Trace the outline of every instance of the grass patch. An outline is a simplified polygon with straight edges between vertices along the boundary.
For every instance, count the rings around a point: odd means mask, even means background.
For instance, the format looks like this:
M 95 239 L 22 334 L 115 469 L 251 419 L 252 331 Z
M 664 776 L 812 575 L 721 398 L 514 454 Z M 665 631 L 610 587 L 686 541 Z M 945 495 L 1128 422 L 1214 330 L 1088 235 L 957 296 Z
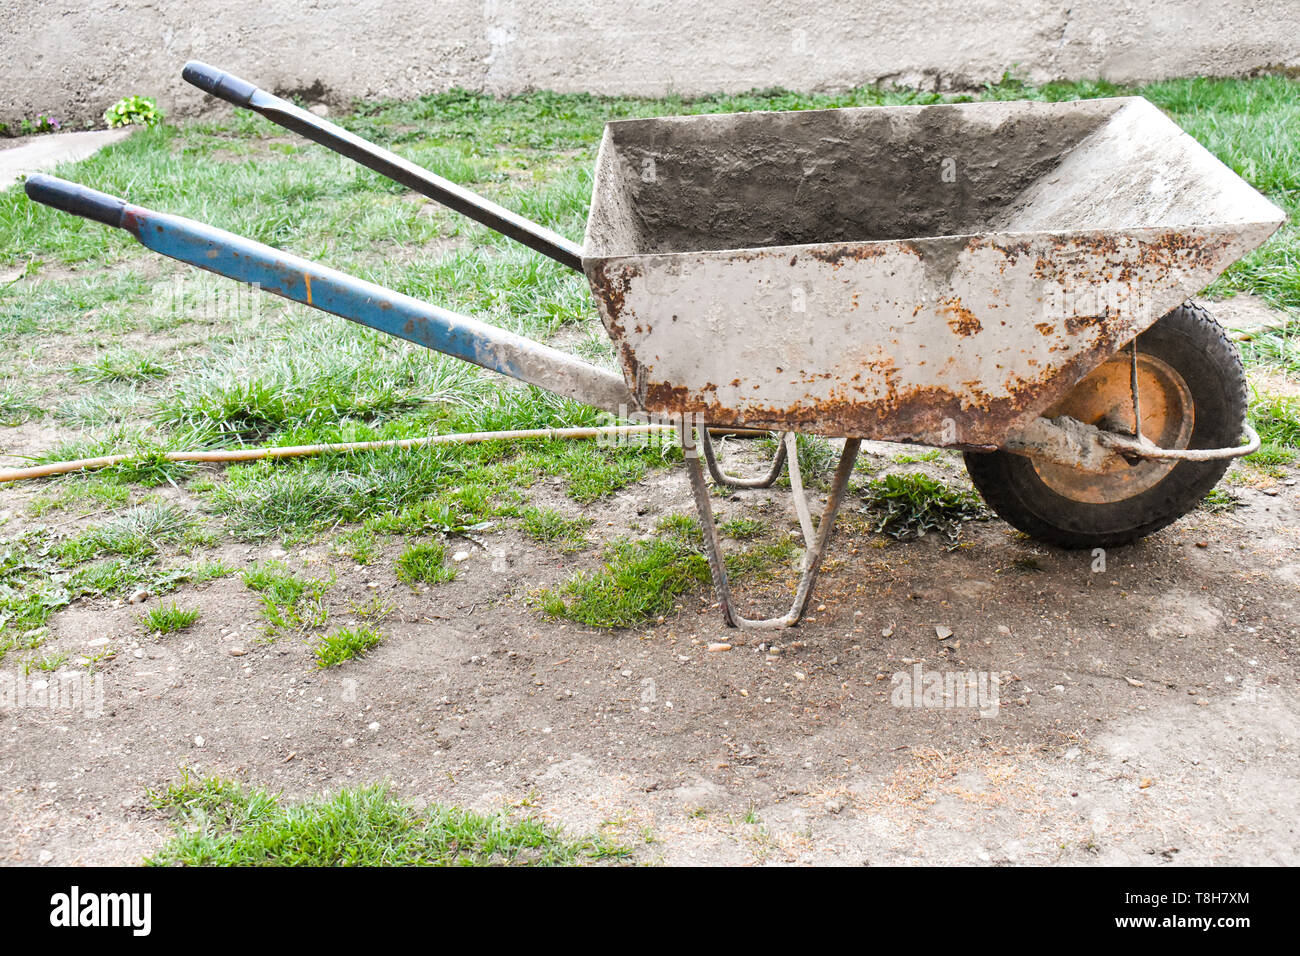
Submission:
M 872 530 L 902 540 L 916 539 L 937 531 L 954 544 L 957 540 L 963 523 L 972 520 L 986 520 L 990 515 L 978 495 L 968 490 L 952 488 L 940 481 L 923 474 L 891 474 L 869 482 L 863 492 L 864 510 L 876 515 Z
M 541 589 L 535 596 L 537 604 L 547 615 L 597 627 L 628 627 L 670 613 L 679 595 L 709 582 L 710 576 L 705 558 L 681 539 L 673 537 L 650 541 L 616 541 L 605 547 L 603 566 L 596 572 L 579 572 L 557 589 Z
M 605 547 L 602 566 L 594 572 L 579 571 L 557 588 L 542 588 L 533 595 L 534 602 L 546 615 L 596 627 L 626 627 L 652 621 L 671 612 L 680 596 L 711 581 L 707 560 L 702 552 L 702 533 L 694 516 L 675 514 L 662 517 L 656 527 L 661 537 L 646 541 L 618 540 Z M 727 572 L 735 579 L 766 579 L 775 568 L 790 563 L 798 548 L 790 536 L 726 555 Z
M 340 630 L 322 637 L 315 647 L 314 651 L 318 668 L 326 668 L 340 665 L 347 661 L 362 656 L 371 649 L 379 645 L 385 639 L 378 631 L 368 627 L 359 627 Z
M 194 781 L 186 779 L 150 795 L 153 805 L 173 818 L 176 835 L 144 863 L 153 866 L 408 866 L 479 865 L 564 865 L 625 858 L 631 851 L 600 836 L 572 839 L 554 826 L 532 818 L 513 819 L 504 814 L 483 815 L 459 808 L 436 805 L 417 808 L 394 798 L 383 785 L 344 790 L 336 794 L 290 805 L 269 793 L 216 778 Z
M 396 561 L 396 573 L 399 580 L 412 585 L 418 583 L 435 584 L 447 582 L 455 579 L 457 573 L 456 569 L 445 564 L 446 550 L 445 545 L 439 542 L 409 546 Z
M 124 349 L 115 349 L 104 353 L 89 364 L 75 365 L 70 370 L 74 378 L 81 383 L 141 382 L 164 377 L 169 373 L 169 367 L 158 360 L 150 353 Z
M 98 556 L 107 554 L 139 559 L 157 555 L 162 545 L 192 543 L 201 540 L 196 517 L 171 504 L 144 504 L 132 508 L 94 528 L 61 543 L 54 551 L 69 565 L 78 564 Z
M 1261 442 L 1260 450 L 1244 459 L 1247 463 L 1263 467 L 1275 466 L 1292 463 L 1300 453 L 1300 401 L 1293 398 L 1274 396 L 1259 396 L 1252 401 L 1249 410 L 1249 420 L 1260 436 Z
M 261 613 L 266 623 L 264 630 L 268 638 L 274 638 L 284 631 L 305 630 L 323 625 L 328 615 L 322 599 L 332 582 L 319 579 L 300 577 L 292 573 L 284 563 L 279 561 L 266 561 L 244 571 L 241 576 L 246 587 L 258 593 L 262 604 Z
M 174 602 L 169 605 L 156 607 L 147 612 L 143 617 L 143 621 L 146 631 L 160 635 L 178 632 L 190 628 L 199 618 L 201 612 L 197 609 L 181 609 Z
M 0 426 L 11 427 L 44 417 L 45 409 L 31 390 L 8 383 L 0 383 Z
M 592 519 L 584 517 L 569 517 L 552 508 L 527 507 L 521 513 L 520 527 L 526 535 L 535 541 L 549 545 L 562 553 L 572 553 L 581 550 L 591 545 L 585 534 L 593 523 Z
M 1222 513 L 1234 511 L 1243 506 L 1242 502 L 1239 497 L 1222 488 L 1213 488 L 1198 505 L 1199 510 L 1209 513 Z
M 521 515 L 523 491 L 542 477 L 563 477 L 570 496 L 583 504 L 608 495 L 643 477 L 649 468 L 674 460 L 674 451 L 642 448 L 602 448 L 594 442 L 553 440 L 536 442 L 492 442 L 330 455 L 285 462 L 263 461 L 228 469 L 227 480 L 214 488 L 211 498 L 214 508 L 226 517 L 228 527 L 239 537 L 254 540 L 281 535 L 303 535 L 340 523 L 365 522 L 369 531 L 382 534 L 454 533 L 482 527 L 485 522 Z M 491 399 L 441 418 L 402 419 L 379 428 L 363 425 L 285 435 L 290 442 L 368 440 L 443 432 L 463 432 L 586 425 L 597 422 L 596 411 L 531 389 L 505 388 Z
M 769 530 L 767 525 L 761 520 L 751 518 L 739 517 L 730 519 L 721 523 L 718 529 L 726 536 L 738 541 L 749 540 L 764 535 Z

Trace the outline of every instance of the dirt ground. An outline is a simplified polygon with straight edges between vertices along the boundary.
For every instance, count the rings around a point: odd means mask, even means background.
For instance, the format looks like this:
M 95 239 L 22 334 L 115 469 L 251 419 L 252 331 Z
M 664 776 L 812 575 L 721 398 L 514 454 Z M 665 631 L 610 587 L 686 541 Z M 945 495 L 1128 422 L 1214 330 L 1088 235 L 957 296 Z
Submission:
M 360 603 L 376 593 L 394 605 L 384 645 L 338 669 L 318 671 L 305 641 L 261 642 L 255 595 L 232 576 L 174 595 L 204 613 L 190 631 L 159 639 L 143 635 L 136 606 L 82 601 L 53 617 L 50 649 L 79 654 L 106 647 L 103 715 L 29 707 L 0 711 L 0 861 L 12 864 L 136 864 L 170 833 L 144 793 L 189 770 L 233 777 L 296 797 L 387 779 L 403 797 L 479 808 L 522 807 L 584 833 L 602 827 L 647 863 L 1294 864 L 1300 861 L 1295 644 L 1300 626 L 1300 499 L 1291 468 L 1285 478 L 1232 489 L 1245 506 L 1222 515 L 1197 511 L 1141 544 L 1097 555 L 1038 546 L 997 520 L 967 524 L 955 551 L 936 535 L 903 544 L 872 533 L 856 499 L 849 500 L 809 617 L 799 629 L 764 633 L 727 630 L 708 590 L 697 591 L 654 627 L 606 631 L 547 621 L 528 603 L 529 592 L 598 563 L 599 547 L 561 558 L 512 531 L 489 530 L 451 546 L 470 552 L 453 583 L 419 591 L 393 580 L 391 552 L 368 568 L 339 559 L 320 544 L 292 551 L 223 545 L 232 564 L 279 556 L 293 567 L 338 573 L 330 600 Z M 677 465 L 585 510 L 609 537 L 691 507 L 684 471 Z M 894 675 L 997 674 L 994 706 L 898 706 Z M 724 518 L 769 502 L 791 529 L 796 526 L 787 491 L 743 491 L 717 503 Z M 782 611 L 794 569 L 781 580 L 741 591 L 750 614 Z M 0 507 L 16 516 L 37 488 L 9 487 Z M 899 446 L 869 445 L 866 454 L 890 468 Z M 953 480 L 961 463 L 951 456 L 924 467 Z M 735 446 L 731 466 L 757 468 L 754 452 Z M 579 510 L 556 492 L 551 505 Z

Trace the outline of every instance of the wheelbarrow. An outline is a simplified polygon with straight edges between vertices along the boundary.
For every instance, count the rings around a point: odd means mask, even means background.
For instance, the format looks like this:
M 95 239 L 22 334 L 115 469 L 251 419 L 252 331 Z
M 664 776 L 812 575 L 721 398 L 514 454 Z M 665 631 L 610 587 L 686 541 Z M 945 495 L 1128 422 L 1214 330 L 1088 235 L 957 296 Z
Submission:
M 1260 440 L 1245 422 L 1246 392 L 1241 360 L 1211 316 L 1187 299 L 1278 229 L 1285 216 L 1143 98 L 1125 97 L 1066 103 L 1008 102 L 671 117 L 608 122 L 599 149 L 592 202 L 582 247 L 226 72 L 193 61 L 182 71 L 186 81 L 323 145 L 585 274 L 623 369 L 620 375 L 508 332 L 220 230 L 46 176 L 26 181 L 31 199 L 128 231 L 155 251 L 625 417 L 649 416 L 677 424 L 716 593 L 729 626 L 794 626 L 805 610 L 863 439 L 962 449 L 970 477 L 991 508 L 1018 529 L 1056 546 L 1092 548 L 1121 545 L 1157 531 L 1193 508 L 1221 478 L 1231 458 L 1257 450 Z M 793 605 L 779 618 L 745 620 L 734 607 L 705 475 L 734 488 L 769 486 L 787 465 L 806 548 Z M 709 429 L 765 429 L 781 433 L 772 465 L 755 478 L 726 475 L 719 466 Z M 845 439 L 819 524 L 814 525 L 794 452 L 796 432 Z

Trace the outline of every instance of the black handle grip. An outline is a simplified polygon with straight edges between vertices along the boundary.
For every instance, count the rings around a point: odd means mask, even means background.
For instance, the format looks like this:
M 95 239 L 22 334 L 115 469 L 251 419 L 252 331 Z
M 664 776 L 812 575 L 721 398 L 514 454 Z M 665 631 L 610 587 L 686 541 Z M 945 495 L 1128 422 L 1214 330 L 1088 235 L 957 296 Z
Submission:
M 26 179 L 25 191 L 29 199 L 63 211 L 117 228 L 122 228 L 122 215 L 127 204 L 125 200 L 55 177 L 37 174 Z
M 247 107 L 252 97 L 259 90 L 256 86 L 215 67 L 198 61 L 188 61 L 182 71 L 183 79 L 208 93 L 241 107 Z

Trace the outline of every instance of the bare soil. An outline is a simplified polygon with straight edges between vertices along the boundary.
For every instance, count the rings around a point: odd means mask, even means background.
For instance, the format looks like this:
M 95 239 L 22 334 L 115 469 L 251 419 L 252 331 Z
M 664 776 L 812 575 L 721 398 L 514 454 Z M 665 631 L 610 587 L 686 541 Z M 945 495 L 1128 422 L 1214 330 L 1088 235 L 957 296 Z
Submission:
M 937 536 L 902 544 L 872 533 L 855 497 L 848 502 L 810 615 L 799 629 L 762 633 L 727 630 L 707 588 L 691 594 L 663 623 L 611 632 L 546 620 L 529 602 L 530 591 L 599 564 L 599 547 L 562 557 L 510 530 L 493 529 L 448 548 L 471 552 L 454 583 L 415 590 L 392 576 L 397 544 L 369 567 L 356 566 L 317 543 L 282 555 L 293 569 L 338 578 L 330 593 L 333 627 L 376 593 L 395 608 L 380 626 L 388 640 L 364 658 L 321 672 L 304 638 L 262 641 L 256 600 L 236 576 L 167 596 L 204 612 L 195 628 L 160 639 L 144 636 L 140 606 L 82 602 L 54 616 L 48 650 L 118 649 L 106 665 L 104 715 L 28 707 L 0 711 L 0 860 L 12 864 L 136 864 L 168 838 L 168 823 L 147 805 L 145 792 L 190 771 L 233 777 L 297 797 L 385 779 L 405 798 L 488 809 L 520 805 L 582 833 L 603 825 L 649 863 L 1292 864 L 1298 863 L 1297 638 L 1300 625 L 1300 498 L 1290 477 L 1233 489 L 1245 506 L 1227 514 L 1196 512 L 1142 543 L 1098 556 L 1040 547 L 996 520 L 967 525 L 955 551 Z M 585 510 L 600 537 L 635 534 L 666 513 L 692 511 L 684 473 L 673 467 Z M 998 674 L 998 708 L 894 706 L 893 674 L 922 672 Z M 772 502 L 769 518 L 797 526 L 787 493 L 774 488 L 717 500 L 723 518 Z M 794 568 L 779 580 L 740 591 L 750 616 L 784 609 Z M 223 546 L 221 555 L 238 566 L 279 554 L 272 547 Z M 17 517 L 34 488 L 4 490 L 4 508 Z M 580 508 L 543 483 L 538 501 L 576 513 Z M 921 467 L 956 481 L 960 463 L 945 459 Z M 736 446 L 730 468 L 758 468 L 754 452 Z M 901 448 L 872 444 L 867 451 L 882 465 Z

